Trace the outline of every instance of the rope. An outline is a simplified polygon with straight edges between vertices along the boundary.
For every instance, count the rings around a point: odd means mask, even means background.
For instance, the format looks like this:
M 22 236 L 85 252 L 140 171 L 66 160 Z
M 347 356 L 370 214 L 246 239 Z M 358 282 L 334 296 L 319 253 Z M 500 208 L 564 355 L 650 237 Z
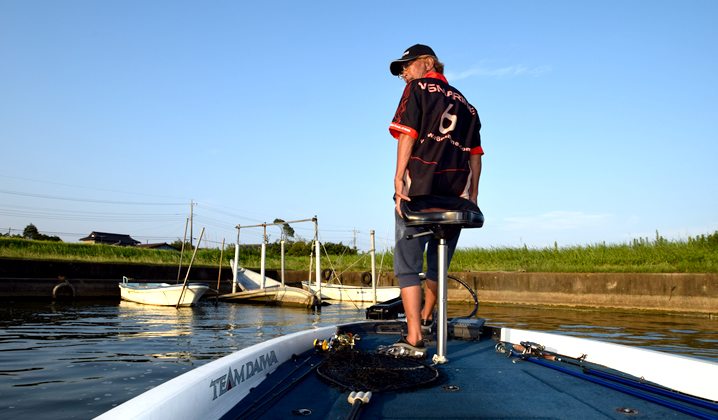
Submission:
M 333 265 L 332 264 L 331 260 L 322 240 L 321 241 L 321 236 L 318 230 L 317 231 L 317 239 L 320 243 L 326 255 L 329 262 L 330 267 L 341 287 L 345 287 L 344 286 L 338 276 L 336 276 L 336 271 Z M 351 297 L 348 293 L 345 293 L 351 302 L 355 307 L 357 310 L 361 310 L 360 309 L 356 303 Z M 317 273 L 318 276 L 321 273 Z M 331 281 L 331 276 L 330 279 Z

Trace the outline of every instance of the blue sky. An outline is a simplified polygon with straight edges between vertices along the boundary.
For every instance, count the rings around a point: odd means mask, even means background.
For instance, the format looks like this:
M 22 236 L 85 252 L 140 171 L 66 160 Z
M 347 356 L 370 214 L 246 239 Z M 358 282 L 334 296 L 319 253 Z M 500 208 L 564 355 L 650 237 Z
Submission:
M 582 245 L 599 242 L 619 243 L 645 236 L 678 239 L 718 231 L 718 48 L 718 1 L 478 1 L 420 2 L 63 1 L 3 0 L 0 5 L 0 231 L 18 233 L 31 222 L 42 232 L 73 242 L 93 231 L 129 234 L 144 243 L 171 242 L 181 237 L 194 200 L 195 238 L 203 226 L 210 246 L 237 241 L 235 226 L 318 217 L 322 240 L 351 244 L 356 233 L 358 248 L 369 249 L 369 230 L 376 230 L 378 249 L 393 245 L 393 180 L 397 144 L 387 130 L 405 84 L 389 73 L 389 63 L 415 42 L 430 45 L 445 64 L 447 79 L 477 108 L 482 121 L 483 169 L 478 203 L 487 218 L 484 228 L 462 233 L 461 247 Z M 240 243 L 259 243 L 262 229 L 241 229 Z M 313 236 L 311 223 L 292 226 L 304 239 Z M 279 237 L 279 228 L 268 229 L 271 241 Z

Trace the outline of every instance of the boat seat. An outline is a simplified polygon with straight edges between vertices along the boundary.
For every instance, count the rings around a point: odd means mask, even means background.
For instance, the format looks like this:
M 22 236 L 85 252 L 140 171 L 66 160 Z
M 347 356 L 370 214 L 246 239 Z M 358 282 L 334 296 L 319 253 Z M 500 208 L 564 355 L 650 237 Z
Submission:
M 434 235 L 434 239 L 443 239 L 450 240 L 463 228 L 482 228 L 485 218 L 478 207 L 474 210 L 463 209 L 457 210 L 445 209 L 437 207 L 432 207 L 421 209 L 420 203 L 402 201 L 401 205 L 401 209 L 404 222 L 407 227 L 416 227 L 423 228 Z M 419 235 L 411 235 L 406 238 L 411 239 Z
M 406 236 L 407 240 L 430 234 L 438 241 L 438 290 L 437 301 L 438 307 L 437 332 L 437 352 L 432 360 L 436 364 L 447 363 L 447 296 L 448 258 L 448 247 L 447 242 L 453 239 L 464 228 L 479 228 L 483 226 L 484 217 L 479 208 L 470 201 L 457 197 L 442 197 L 431 196 L 412 198 L 412 201 L 402 201 L 401 206 L 402 217 L 406 226 L 422 228 L 426 231 Z

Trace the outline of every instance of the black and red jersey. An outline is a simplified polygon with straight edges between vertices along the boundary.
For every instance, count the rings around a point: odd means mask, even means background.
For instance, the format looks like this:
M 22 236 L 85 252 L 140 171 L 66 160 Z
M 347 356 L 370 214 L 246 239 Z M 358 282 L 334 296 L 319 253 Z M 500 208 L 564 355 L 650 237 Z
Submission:
M 407 134 L 416 140 L 414 144 L 405 179 L 408 195 L 413 197 L 426 195 L 461 196 L 468 199 L 468 190 L 470 179 L 469 157 L 473 154 L 483 154 L 479 132 L 481 125 L 478 114 L 460 92 L 448 84 L 443 75 L 431 71 L 424 78 L 413 80 L 406 86 L 398 108 L 390 127 L 390 132 L 397 140 L 401 133 Z

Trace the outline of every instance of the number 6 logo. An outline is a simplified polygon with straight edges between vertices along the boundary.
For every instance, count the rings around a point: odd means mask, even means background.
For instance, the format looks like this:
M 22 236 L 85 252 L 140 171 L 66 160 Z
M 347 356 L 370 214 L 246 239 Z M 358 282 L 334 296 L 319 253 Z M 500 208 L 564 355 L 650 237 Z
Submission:
M 453 108 L 453 104 L 449 104 L 449 105 L 442 115 L 439 130 L 442 134 L 446 134 L 454 129 L 457 123 L 457 116 L 449 113 L 449 111 Z M 444 128 L 444 120 L 448 120 L 452 122 L 451 123 L 448 128 Z

